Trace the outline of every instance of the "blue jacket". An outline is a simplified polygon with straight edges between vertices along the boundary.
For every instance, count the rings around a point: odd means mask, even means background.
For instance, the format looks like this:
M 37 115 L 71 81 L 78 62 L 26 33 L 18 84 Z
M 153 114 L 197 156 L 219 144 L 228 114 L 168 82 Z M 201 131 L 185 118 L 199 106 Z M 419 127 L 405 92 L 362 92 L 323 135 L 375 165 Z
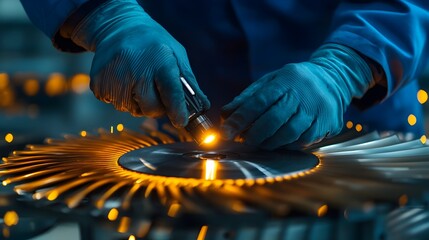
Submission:
M 423 134 L 423 118 L 421 106 L 417 102 L 418 83 L 416 79 L 426 65 L 429 53 L 429 1 L 423 0 L 370 1 L 354 0 L 345 1 L 333 0 L 320 1 L 310 0 L 212 0 L 200 1 L 178 0 L 142 0 L 141 4 L 146 11 L 172 34 L 187 49 L 190 62 L 201 87 L 212 102 L 212 113 L 216 114 L 220 107 L 230 101 L 252 82 L 268 72 L 275 70 L 288 63 L 306 61 L 314 50 L 324 43 L 331 42 L 346 45 L 379 64 L 385 72 L 387 81 L 387 95 L 374 91 L 368 92 L 360 102 L 366 104 L 368 108 L 363 111 L 352 105 L 345 114 L 345 121 L 350 120 L 380 130 L 393 130 Z M 82 51 L 67 39 L 60 36 L 58 30 L 72 13 L 81 7 L 88 0 L 21 0 L 32 22 L 52 39 L 58 48 L 67 51 Z M 415 114 L 418 120 L 416 125 L 410 126 L 407 122 L 408 114 Z

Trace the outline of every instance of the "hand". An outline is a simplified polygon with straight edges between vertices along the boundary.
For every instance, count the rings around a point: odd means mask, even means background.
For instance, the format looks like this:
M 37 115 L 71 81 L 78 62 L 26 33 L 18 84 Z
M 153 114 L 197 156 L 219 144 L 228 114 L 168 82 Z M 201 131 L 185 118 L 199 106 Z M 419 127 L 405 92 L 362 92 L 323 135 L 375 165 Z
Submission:
M 230 103 L 224 106 L 222 115 L 224 119 L 222 128 L 223 137 L 229 140 L 239 135 L 247 144 L 258 146 L 265 149 L 273 149 L 285 146 L 292 148 L 298 148 L 332 135 L 338 134 L 343 125 L 343 114 L 350 103 L 353 97 L 361 97 L 369 87 L 372 81 L 371 71 L 367 64 L 356 52 L 344 46 L 333 44 L 328 44 L 315 52 L 309 61 L 295 64 L 288 64 L 276 71 L 264 76 L 246 89 Z
M 166 113 L 173 124 L 177 127 L 187 126 L 189 113 L 187 109 L 182 85 L 180 81 L 180 76 L 184 77 L 193 88 L 205 107 L 209 108 L 210 104 L 207 98 L 200 89 L 192 72 L 184 47 L 178 42 L 162 27 L 156 22 L 133 0 L 112 0 L 103 4 L 83 19 L 75 29 L 72 35 L 72 41 L 88 50 L 95 52 L 90 75 L 91 79 L 90 87 L 96 97 L 100 100 L 112 103 L 117 110 L 130 112 L 133 116 L 140 116 L 159 117 Z

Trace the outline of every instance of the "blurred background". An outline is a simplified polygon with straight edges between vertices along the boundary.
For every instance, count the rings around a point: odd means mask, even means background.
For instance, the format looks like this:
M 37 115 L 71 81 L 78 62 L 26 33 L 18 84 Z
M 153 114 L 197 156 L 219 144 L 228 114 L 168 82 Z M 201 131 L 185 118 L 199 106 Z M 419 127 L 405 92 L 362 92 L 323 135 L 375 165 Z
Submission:
M 82 131 L 92 132 L 100 128 L 116 131 L 126 128 L 137 128 L 144 119 L 131 117 L 128 113 L 123 113 L 115 110 L 112 105 L 100 102 L 95 98 L 89 88 L 89 74 L 92 58 L 92 53 L 78 54 L 62 53 L 53 48 L 50 40 L 31 24 L 18 0 L 0 0 L 0 146 L 11 140 L 16 141 L 29 141 L 33 138 L 48 137 L 58 137 L 64 134 L 86 134 Z
M 31 141 L 31 138 L 50 137 L 58 137 L 65 133 L 82 134 L 101 128 L 117 131 L 123 127 L 132 129 L 137 128 L 142 122 L 143 118 L 133 118 L 127 113 L 118 112 L 109 104 L 102 103 L 95 98 L 89 88 L 89 73 L 92 57 L 92 53 L 79 54 L 61 53 L 52 46 L 51 41 L 30 23 L 19 1 L 15 0 L 0 0 L 0 143 L 4 145 L 11 141 Z M 429 67 L 420 79 L 422 89 L 429 89 Z M 429 104 L 423 104 L 427 115 L 429 115 Z M 426 129 L 429 129 L 429 116 L 426 121 Z M 418 122 L 424 119 L 417 119 Z M 417 100 L 417 96 L 412 96 Z

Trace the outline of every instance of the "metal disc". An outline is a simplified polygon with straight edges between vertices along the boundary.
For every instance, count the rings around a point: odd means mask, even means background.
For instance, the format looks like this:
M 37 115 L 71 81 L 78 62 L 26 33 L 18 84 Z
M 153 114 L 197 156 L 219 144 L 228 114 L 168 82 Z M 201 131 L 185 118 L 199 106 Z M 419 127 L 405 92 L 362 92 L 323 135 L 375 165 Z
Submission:
M 221 179 L 251 179 L 273 177 L 294 174 L 312 169 L 319 164 L 319 159 L 315 156 L 311 154 L 298 151 L 265 151 L 234 142 L 223 142 L 209 150 L 202 150 L 193 143 L 187 142 L 153 146 L 139 149 L 126 153 L 119 158 L 119 165 L 128 170 L 146 174 L 172 177 L 204 179 L 208 180 Z

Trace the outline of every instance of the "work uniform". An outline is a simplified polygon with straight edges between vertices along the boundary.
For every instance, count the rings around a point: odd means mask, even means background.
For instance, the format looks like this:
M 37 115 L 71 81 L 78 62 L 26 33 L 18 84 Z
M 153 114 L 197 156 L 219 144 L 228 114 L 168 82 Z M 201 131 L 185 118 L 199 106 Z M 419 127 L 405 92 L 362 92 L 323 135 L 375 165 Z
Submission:
M 387 83 L 386 95 L 379 87 L 371 90 L 345 113 L 344 120 L 363 124 L 373 129 L 411 132 L 419 135 L 423 133 L 423 121 L 422 110 L 416 97 L 419 88 L 416 79 L 425 67 L 429 53 L 427 41 L 429 26 L 429 4 L 426 0 L 414 1 L 336 1 L 292 0 L 288 1 L 274 0 L 259 1 L 255 0 L 239 0 L 185 1 L 148 0 L 139 2 L 148 14 L 163 26 L 186 48 L 191 66 L 201 88 L 213 104 L 209 114 L 218 118 L 220 107 L 229 102 L 250 84 L 265 74 L 273 71 L 288 63 L 295 63 L 308 60 L 311 54 L 324 43 L 336 43 L 350 47 L 363 56 L 377 63 L 384 71 Z M 37 26 L 54 41 L 54 45 L 61 50 L 75 52 L 84 50 L 59 34 L 60 27 L 84 4 L 88 5 L 85 0 L 21 0 L 31 20 Z M 417 118 L 417 123 L 411 127 L 407 121 L 408 114 L 414 114 Z M 103 1 L 92 0 L 93 5 Z

